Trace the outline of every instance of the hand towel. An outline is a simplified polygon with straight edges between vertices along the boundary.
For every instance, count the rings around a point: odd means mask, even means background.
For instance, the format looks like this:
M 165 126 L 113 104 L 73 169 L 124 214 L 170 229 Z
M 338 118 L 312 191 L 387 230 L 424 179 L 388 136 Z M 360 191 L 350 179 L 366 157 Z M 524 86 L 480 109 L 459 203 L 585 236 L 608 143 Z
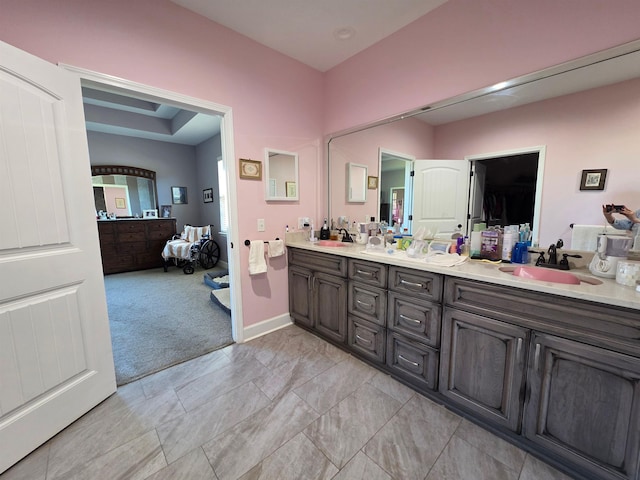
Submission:
M 268 256 L 271 258 L 280 256 L 284 254 L 284 240 L 272 240 L 268 242 Z
M 267 271 L 267 267 L 264 254 L 264 242 L 260 240 L 253 240 L 250 242 L 249 263 L 249 271 L 250 275 L 254 275 L 264 273 Z
M 602 225 L 574 225 L 572 229 L 571 250 L 591 251 L 595 251 L 597 246 L 597 235 L 604 233 L 610 234 L 617 231 L 615 228 L 609 225 L 604 226 Z

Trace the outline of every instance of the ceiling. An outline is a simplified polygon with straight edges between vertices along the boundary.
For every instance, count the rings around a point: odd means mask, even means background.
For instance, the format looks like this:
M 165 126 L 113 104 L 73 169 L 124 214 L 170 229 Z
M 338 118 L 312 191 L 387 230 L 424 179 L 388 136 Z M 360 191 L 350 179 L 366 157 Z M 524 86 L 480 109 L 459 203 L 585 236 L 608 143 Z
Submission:
M 318 70 L 324 72 L 395 32 L 446 2 L 446 0 L 170 0 L 177 4 Z

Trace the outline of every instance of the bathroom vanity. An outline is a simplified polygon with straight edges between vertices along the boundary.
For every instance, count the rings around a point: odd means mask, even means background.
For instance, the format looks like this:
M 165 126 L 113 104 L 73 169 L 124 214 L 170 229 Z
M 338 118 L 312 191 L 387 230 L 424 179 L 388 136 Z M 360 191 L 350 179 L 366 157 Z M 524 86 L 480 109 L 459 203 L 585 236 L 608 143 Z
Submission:
M 452 268 L 429 265 L 423 261 L 364 251 L 361 245 L 342 247 L 319 247 L 307 241 L 288 241 L 290 314 L 296 323 L 386 372 L 430 398 L 467 417 L 579 479 L 640 479 L 640 293 L 604 278 L 602 284 L 565 285 L 519 278 L 498 270 L 498 265 L 472 261 Z

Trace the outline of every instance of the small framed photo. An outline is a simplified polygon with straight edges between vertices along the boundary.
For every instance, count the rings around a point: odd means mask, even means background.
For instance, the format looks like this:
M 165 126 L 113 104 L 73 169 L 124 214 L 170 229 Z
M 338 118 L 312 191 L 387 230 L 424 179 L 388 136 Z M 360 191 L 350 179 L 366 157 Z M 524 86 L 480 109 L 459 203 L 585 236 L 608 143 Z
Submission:
M 208 188 L 203 190 L 203 202 L 205 203 L 209 203 L 213 202 L 213 190 L 212 188 Z
M 172 200 L 172 204 L 188 204 L 187 195 L 187 187 L 172 186 L 171 188 Z
M 582 170 L 582 173 L 580 185 L 580 190 L 604 190 L 607 172 L 607 169 L 595 169 L 591 170 Z
M 147 210 L 143 210 L 143 218 L 146 219 L 157 219 L 158 217 L 158 210 L 156 209 L 145 209 Z
M 171 213 L 172 209 L 171 205 L 162 205 L 161 208 L 161 217 L 164 218 L 171 218 Z
M 116 197 L 115 200 L 115 205 L 117 209 L 125 209 L 126 207 L 126 203 L 124 198 L 120 198 Z
M 245 159 L 240 158 L 239 161 L 239 174 L 241 179 L 262 180 L 262 162 L 253 160 Z
M 368 189 L 377 189 L 378 187 L 378 177 L 374 176 L 368 176 Z
M 297 187 L 296 182 L 290 181 L 286 182 L 285 181 L 286 191 L 286 197 L 296 197 L 297 195 Z

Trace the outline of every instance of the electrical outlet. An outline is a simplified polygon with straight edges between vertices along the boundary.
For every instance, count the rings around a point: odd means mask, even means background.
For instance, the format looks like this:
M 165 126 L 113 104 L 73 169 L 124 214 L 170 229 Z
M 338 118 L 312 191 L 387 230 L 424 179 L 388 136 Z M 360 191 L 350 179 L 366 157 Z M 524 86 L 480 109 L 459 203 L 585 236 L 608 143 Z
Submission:
M 298 220 L 298 229 L 302 229 L 306 226 L 304 225 L 310 225 L 310 218 L 308 217 L 299 217 Z
M 258 219 L 257 222 L 257 228 L 258 232 L 264 232 L 265 230 L 265 220 L 263 219 Z

